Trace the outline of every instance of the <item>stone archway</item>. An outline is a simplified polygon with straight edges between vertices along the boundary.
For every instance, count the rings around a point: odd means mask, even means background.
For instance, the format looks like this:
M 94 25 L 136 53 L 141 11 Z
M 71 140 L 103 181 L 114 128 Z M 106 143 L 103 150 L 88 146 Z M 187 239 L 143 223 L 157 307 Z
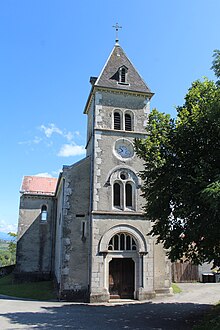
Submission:
M 99 251 L 104 257 L 103 261 L 104 269 L 103 277 L 104 286 L 111 298 L 132 299 L 139 299 L 140 288 L 143 287 L 143 257 L 147 252 L 146 242 L 141 232 L 133 226 L 127 225 L 119 225 L 112 228 L 105 233 L 102 238 L 99 245 Z M 118 236 L 119 242 L 117 243 L 113 240 Z M 124 243 L 120 242 L 121 237 L 124 237 Z

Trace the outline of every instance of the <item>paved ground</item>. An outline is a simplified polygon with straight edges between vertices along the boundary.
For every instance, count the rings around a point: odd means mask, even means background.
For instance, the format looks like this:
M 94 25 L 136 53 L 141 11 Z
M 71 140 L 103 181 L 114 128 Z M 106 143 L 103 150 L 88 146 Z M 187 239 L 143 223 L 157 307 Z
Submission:
M 165 330 L 189 329 L 201 319 L 206 311 L 215 303 L 220 300 L 220 284 L 205 283 L 201 284 L 196 283 L 194 284 L 182 284 L 180 285 L 184 292 L 170 297 L 158 297 L 151 301 L 139 303 L 129 302 L 125 303 L 97 304 L 66 303 L 30 301 L 4 298 L 0 299 L 0 330 L 13 329 L 48 329 L 52 330 L 61 329 L 90 329 L 99 330 L 109 329 L 113 330 L 122 329 L 131 329 L 138 330 L 142 329 Z

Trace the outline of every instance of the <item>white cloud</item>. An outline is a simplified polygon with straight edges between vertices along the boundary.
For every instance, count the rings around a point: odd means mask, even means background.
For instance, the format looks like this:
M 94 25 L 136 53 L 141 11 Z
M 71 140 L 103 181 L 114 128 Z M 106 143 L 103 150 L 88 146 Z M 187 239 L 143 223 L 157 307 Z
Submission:
M 41 143 L 43 143 L 45 146 L 50 147 L 55 145 L 55 143 L 52 138 L 55 134 L 59 135 L 60 137 L 64 139 L 67 143 L 62 145 L 59 149 L 57 156 L 64 157 L 75 156 L 84 155 L 85 151 L 84 146 L 78 145 L 74 142 L 74 137 L 79 138 L 80 138 L 80 133 L 78 130 L 74 132 L 66 131 L 68 130 L 64 129 L 63 130 L 58 127 L 53 123 L 49 123 L 48 125 L 41 124 L 43 125 L 38 126 L 38 131 L 39 129 L 42 133 L 41 137 L 37 136 L 35 136 L 32 140 L 21 142 L 18 143 L 20 144 L 24 144 L 32 146 Z M 40 175 L 47 176 L 49 176 L 49 173 L 40 173 Z M 58 143 L 57 141 L 56 144 Z
M 51 174 L 46 172 L 41 172 L 43 173 L 39 173 L 33 176 L 42 177 L 47 177 L 52 178 L 52 175 Z
M 85 154 L 85 150 L 84 146 L 80 146 L 72 144 L 64 144 L 61 148 L 59 152 L 58 151 L 58 156 L 62 157 L 66 157 L 73 156 L 81 155 Z
M 67 133 L 63 135 L 68 141 L 72 141 L 73 137 L 73 134 L 70 132 Z
M 56 125 L 52 123 L 47 126 L 49 127 L 44 126 L 46 125 L 42 125 L 40 126 L 40 130 L 42 130 L 45 134 L 47 138 L 50 138 L 52 134 L 56 133 L 60 135 L 64 135 L 63 134 L 62 130 L 57 127 L 56 126 Z
M 44 177 L 53 178 L 59 176 L 60 172 L 62 172 L 62 169 L 58 169 L 58 170 L 51 171 L 51 173 L 45 172 L 43 172 L 33 175 L 39 177 Z
M 7 221 L 3 220 L 0 220 L 0 232 L 9 233 L 7 232 L 12 232 L 16 233 L 17 231 L 17 224 L 9 224 L 5 222 Z
M 73 140 L 73 133 L 69 132 L 66 132 L 66 130 L 62 130 L 55 125 L 55 124 L 52 123 L 47 126 L 43 125 L 42 125 L 38 128 L 42 131 L 43 131 L 47 138 L 49 138 L 55 133 L 63 137 L 69 141 L 69 142 Z
M 59 168 L 56 172 L 55 170 L 51 172 L 53 176 L 58 177 L 61 172 L 62 172 L 62 167 L 60 170 Z
M 33 141 L 34 144 L 39 144 L 42 140 L 43 139 L 37 136 L 36 135 Z
M 18 142 L 18 144 L 22 145 L 26 145 L 39 144 L 42 140 L 43 139 L 37 136 L 35 136 L 33 140 L 23 141 Z

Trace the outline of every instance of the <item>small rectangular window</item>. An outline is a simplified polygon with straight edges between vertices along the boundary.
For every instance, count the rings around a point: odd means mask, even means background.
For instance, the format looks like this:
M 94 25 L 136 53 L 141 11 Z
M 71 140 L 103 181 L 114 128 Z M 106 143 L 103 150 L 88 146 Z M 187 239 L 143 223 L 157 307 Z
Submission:
M 86 222 L 84 221 L 82 221 L 81 226 L 81 230 L 82 236 L 81 237 L 82 241 L 85 241 L 86 239 Z
M 43 222 L 47 221 L 48 212 L 47 211 L 47 206 L 45 205 L 44 204 L 41 208 L 41 221 Z
M 41 214 L 41 221 L 47 221 L 47 211 L 43 211 Z

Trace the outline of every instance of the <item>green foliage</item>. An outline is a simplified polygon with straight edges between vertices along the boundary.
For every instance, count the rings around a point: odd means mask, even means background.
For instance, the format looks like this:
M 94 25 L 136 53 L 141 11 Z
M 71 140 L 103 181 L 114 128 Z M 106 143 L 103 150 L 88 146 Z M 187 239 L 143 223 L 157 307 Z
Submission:
M 14 283 L 13 276 L 12 274 L 0 278 L 0 294 L 2 294 L 15 297 L 26 298 L 40 300 L 47 300 L 56 299 L 53 287 L 53 285 L 52 281 L 45 281 L 25 283 L 19 283 L 21 284 Z
M 214 61 L 213 59 L 211 70 L 212 68 L 217 78 L 220 79 L 220 50 L 214 50 L 214 55 L 213 53 Z M 219 81 L 218 79 L 217 84 L 220 85 L 220 80 Z
M 220 215 L 219 211 L 220 203 L 220 88 L 213 82 L 205 78 L 203 81 L 194 81 L 186 96 L 184 105 L 177 108 L 178 115 L 176 120 L 172 120 L 169 116 L 154 110 L 149 116 L 146 139 L 136 141 L 136 149 L 138 156 L 144 160 L 144 171 L 140 172 L 144 182 L 143 187 L 143 195 L 146 199 L 145 212 L 147 218 L 153 221 L 151 234 L 157 237 L 157 241 L 163 243 L 172 261 L 185 257 L 195 263 L 210 262 L 214 260 L 214 266 L 220 266 Z
M 13 240 L 9 242 L 8 249 L 11 254 L 15 256 L 16 252 L 16 242 L 17 234 L 10 232 L 7 234 L 9 235 L 14 238 L 13 239 Z
M 14 233 L 10 233 L 12 232 L 8 233 L 12 238 L 13 236 L 13 240 L 9 242 L 5 242 L 1 244 L 0 245 L 0 266 L 8 266 L 16 263 L 16 239 L 17 235 Z

